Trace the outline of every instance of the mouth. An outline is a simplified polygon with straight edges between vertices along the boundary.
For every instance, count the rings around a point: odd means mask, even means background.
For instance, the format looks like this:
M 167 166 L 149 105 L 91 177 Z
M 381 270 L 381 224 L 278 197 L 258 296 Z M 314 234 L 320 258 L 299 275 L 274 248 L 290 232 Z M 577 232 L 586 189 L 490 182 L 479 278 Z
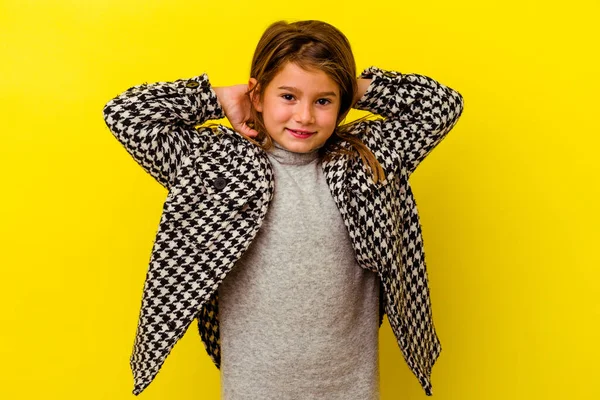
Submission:
M 291 134 L 296 137 L 302 138 L 306 138 L 316 133 L 316 132 L 304 130 L 294 130 L 287 128 L 285 129 Z

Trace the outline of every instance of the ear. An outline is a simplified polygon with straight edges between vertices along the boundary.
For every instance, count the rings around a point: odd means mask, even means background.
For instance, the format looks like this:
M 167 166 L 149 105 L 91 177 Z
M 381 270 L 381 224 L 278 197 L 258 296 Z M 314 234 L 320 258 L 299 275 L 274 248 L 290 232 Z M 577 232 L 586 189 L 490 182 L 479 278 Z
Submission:
M 252 103 L 254 107 L 258 112 L 262 112 L 262 102 L 261 102 L 257 93 L 257 88 L 258 90 L 259 86 L 257 86 L 257 80 L 254 78 L 250 78 L 248 84 L 248 90 L 250 90 L 255 87 L 257 87 L 250 94 Z

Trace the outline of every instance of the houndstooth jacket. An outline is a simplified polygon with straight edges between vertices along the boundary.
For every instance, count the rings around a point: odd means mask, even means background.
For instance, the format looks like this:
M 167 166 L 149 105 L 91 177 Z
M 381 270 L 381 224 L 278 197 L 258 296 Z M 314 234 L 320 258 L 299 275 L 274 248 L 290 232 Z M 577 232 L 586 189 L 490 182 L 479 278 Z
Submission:
M 141 308 L 130 364 L 134 377 L 134 394 L 138 395 L 152 382 L 174 346 L 195 318 L 204 347 L 216 367 L 220 369 L 220 345 L 217 288 L 254 239 L 266 215 L 274 190 L 273 171 L 264 150 L 228 127 L 221 125 L 216 129 L 197 127 L 206 121 L 224 118 L 224 113 L 206 73 L 192 78 L 134 86 L 109 101 L 102 109 L 107 126 L 138 164 L 168 190 L 151 255 L 142 295 Z M 364 70 L 359 77 L 373 79 L 363 96 L 353 107 L 377 114 L 384 118 L 360 122 L 355 132 L 376 156 L 384 169 L 386 178 L 376 185 L 359 158 L 339 155 L 323 163 L 323 170 L 331 193 L 345 222 L 359 266 L 378 274 L 382 291 L 379 324 L 386 314 L 403 356 L 427 395 L 431 395 L 431 370 L 442 349 L 433 324 L 422 235 L 417 208 L 408 178 L 419 164 L 455 125 L 463 109 L 463 98 L 458 92 L 426 76 L 385 70 L 373 66 Z

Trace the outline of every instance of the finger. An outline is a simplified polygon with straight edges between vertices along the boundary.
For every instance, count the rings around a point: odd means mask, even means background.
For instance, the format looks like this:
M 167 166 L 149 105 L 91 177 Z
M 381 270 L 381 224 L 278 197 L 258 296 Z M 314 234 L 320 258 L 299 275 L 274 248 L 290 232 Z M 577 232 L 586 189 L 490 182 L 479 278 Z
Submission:
M 233 126 L 234 130 L 244 136 L 249 136 L 248 132 L 249 128 L 243 124 L 240 124 Z
M 251 128 L 245 123 L 244 123 L 240 125 L 241 133 L 247 136 L 252 137 L 256 137 L 258 134 L 259 133 L 255 130 Z

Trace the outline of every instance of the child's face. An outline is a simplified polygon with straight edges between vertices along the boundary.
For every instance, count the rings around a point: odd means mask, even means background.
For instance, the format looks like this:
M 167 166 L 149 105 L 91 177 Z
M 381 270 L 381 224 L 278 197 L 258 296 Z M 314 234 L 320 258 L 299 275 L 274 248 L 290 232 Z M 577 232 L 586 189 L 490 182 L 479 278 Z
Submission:
M 268 85 L 264 91 L 261 103 L 255 102 L 256 111 L 262 112 L 264 124 L 272 139 L 288 150 L 299 153 L 304 153 L 321 147 L 332 134 L 335 129 L 340 105 L 340 91 L 338 86 L 325 72 L 318 70 L 307 71 L 293 63 L 287 63 Z M 301 134 L 303 130 L 308 134 Z

